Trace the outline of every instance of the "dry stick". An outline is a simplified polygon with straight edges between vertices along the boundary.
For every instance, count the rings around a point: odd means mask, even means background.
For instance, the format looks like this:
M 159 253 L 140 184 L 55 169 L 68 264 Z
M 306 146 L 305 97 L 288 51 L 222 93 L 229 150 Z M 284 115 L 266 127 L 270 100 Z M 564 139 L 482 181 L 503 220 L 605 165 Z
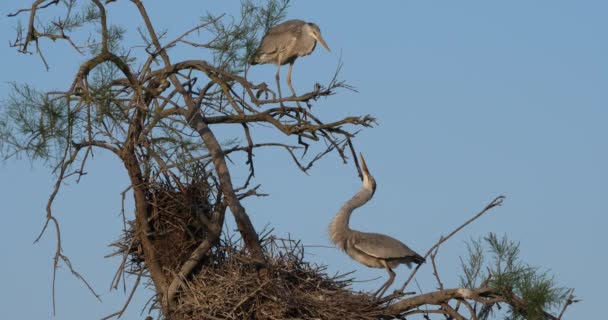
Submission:
M 481 211 L 473 217 L 451 232 L 448 236 L 444 237 L 442 236 L 438 242 L 430 248 L 424 256 L 426 258 L 436 249 L 443 243 L 465 227 L 477 219 L 484 214 L 489 210 L 497 206 L 500 206 L 505 198 L 505 196 L 501 195 L 497 197 Z M 419 269 L 423 264 L 419 264 L 412 272 L 404 284 L 398 292 L 402 294 L 404 290 L 411 281 Z
M 253 158 L 253 145 L 254 145 L 249 127 L 246 123 L 242 123 L 242 124 L 248 145 L 247 150 L 246 148 L 247 155 L 247 159 L 246 164 L 250 165 L 249 166 L 249 174 L 245 182 L 242 187 L 236 189 L 235 191 L 240 191 L 238 190 L 247 188 L 251 180 L 255 175 L 255 168 Z
M 180 165 L 187 164 L 200 161 L 206 159 L 211 158 L 211 154 L 205 154 L 200 156 L 191 158 L 187 160 L 180 162 L 176 162 L 169 164 L 164 168 L 160 168 L 161 172 L 170 169 L 178 167 Z M 302 147 L 290 145 L 279 143 L 260 143 L 252 145 L 253 148 L 268 147 L 282 147 L 288 150 L 293 149 L 301 149 Z M 242 151 L 246 151 L 251 147 L 247 146 L 240 146 L 240 145 L 225 150 L 224 153 L 227 155 L 234 152 Z
M 123 280 L 123 289 L 126 293 L 126 285 L 125 274 L 124 269 L 125 271 L 126 262 L 129 256 L 129 253 L 134 245 L 134 241 L 131 241 L 128 248 L 124 251 L 122 259 L 120 264 L 116 272 L 114 277 L 111 282 L 110 290 L 117 289 L 120 282 L 121 276 Z M 125 213 L 125 204 L 126 194 L 132 187 L 131 185 L 121 192 L 121 214 L 123 225 L 123 229 L 126 233 L 127 227 L 127 219 Z M 106 258 L 111 257 L 117 254 L 112 254 L 104 256 Z
M 225 208 L 224 206 L 222 210 L 216 210 L 213 215 L 214 219 L 208 224 L 209 233 L 205 240 L 192 252 L 189 258 L 181 267 L 179 273 L 174 277 L 167 290 L 166 305 L 170 305 L 173 301 L 184 280 L 191 275 L 196 266 L 200 264 L 210 249 L 218 240 L 221 234 L 222 224 L 224 220 Z
M 77 148 L 71 153 L 69 152 L 70 146 L 66 145 L 64 152 L 61 167 L 52 192 L 47 202 L 46 211 L 46 221 L 40 233 L 33 243 L 37 243 L 45 232 L 50 223 L 52 222 L 55 228 L 56 238 L 56 250 L 53 259 L 52 292 L 53 315 L 56 315 L 56 297 L 55 293 L 56 287 L 56 276 L 60 260 L 64 262 L 64 263 L 75 276 L 82 281 L 97 299 L 101 301 L 99 296 L 90 285 L 72 266 L 68 258 L 62 254 L 62 247 L 61 232 L 59 224 L 52 212 L 52 207 L 55 199 L 61 188 L 63 181 L 66 176 L 66 172 L 69 167 L 75 160 L 81 148 Z
M 123 278 L 123 288 L 126 284 L 124 282 L 124 272 L 127 260 L 129 256 L 129 253 L 133 247 L 135 241 L 131 241 L 129 245 L 123 254 L 123 256 L 121 260 L 121 262 L 111 282 L 110 290 L 113 289 L 117 289 L 122 275 Z M 105 257 L 107 258 L 113 255 L 109 255 Z
M 137 288 L 138 288 L 139 284 L 145 270 L 145 268 L 142 268 L 139 273 L 127 300 L 126 302 L 120 310 L 101 319 L 102 320 L 106 320 L 115 317 L 118 319 L 123 315 L 131 301 Z
M 569 305 L 570 305 L 579 301 L 580 300 L 574 300 L 574 293 L 573 295 L 574 290 L 573 288 L 569 290 L 569 294 L 567 299 L 557 319 L 561 320 L 562 317 Z
M 478 320 L 478 318 L 473 307 L 472 306 L 467 300 L 460 300 L 458 301 L 463 303 L 468 310 L 470 314 L 471 320 Z
M 215 230 L 216 234 L 210 235 L 212 239 L 207 238 L 195 249 L 188 260 L 184 263 L 180 269 L 179 274 L 176 275 L 171 282 L 168 288 L 166 298 L 165 305 L 171 304 L 183 282 L 199 264 L 213 245 L 219 235 L 219 230 Z
M 347 141 L 349 148 L 353 157 L 353 160 L 358 172 L 359 177 L 363 180 L 363 176 L 362 173 L 355 150 L 354 151 L 354 147 L 350 138 L 348 138 Z
M 270 280 L 268 280 L 263 283 L 260 286 L 245 297 L 236 305 L 235 305 L 230 313 L 233 313 L 242 305 L 257 294 L 269 283 L 270 283 Z
M 447 303 L 449 302 L 444 302 L 446 303 L 442 303 L 441 306 L 453 319 L 460 320 L 465 320 L 465 318 L 461 315 L 453 308 Z
M 406 319 L 406 317 L 417 314 L 425 314 L 423 317 L 426 319 L 430 319 L 427 314 L 441 314 L 445 316 L 446 317 L 448 316 L 447 311 L 443 310 L 444 309 L 430 310 L 427 311 L 423 310 L 417 309 L 415 310 L 409 311 L 403 314 L 402 314 L 400 319 Z
M 437 268 L 435 259 L 438 252 L 438 248 L 436 248 L 434 252 L 430 255 L 433 268 L 433 272 L 436 279 L 438 283 L 440 291 L 441 290 L 445 289 L 444 288 L 442 281 L 440 279 L 439 274 Z
M 494 289 L 488 288 L 478 288 L 474 289 L 462 288 L 453 288 L 423 294 L 410 298 L 402 300 L 388 306 L 387 309 L 390 315 L 394 315 L 406 313 L 413 309 L 426 304 L 439 305 L 454 299 L 459 300 L 464 300 L 469 299 L 486 304 L 496 302 L 508 302 L 505 298 L 499 295 Z

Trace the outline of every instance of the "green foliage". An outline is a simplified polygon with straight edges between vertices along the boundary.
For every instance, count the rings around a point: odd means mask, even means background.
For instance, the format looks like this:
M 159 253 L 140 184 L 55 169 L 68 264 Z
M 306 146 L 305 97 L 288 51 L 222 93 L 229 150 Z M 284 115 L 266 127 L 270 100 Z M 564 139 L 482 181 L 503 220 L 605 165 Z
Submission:
M 126 33 L 126 29 L 120 26 L 114 25 L 108 25 L 108 45 L 109 51 L 115 54 L 124 59 L 125 62 L 130 63 L 134 61 L 128 54 L 129 50 L 122 47 L 122 42 L 124 38 Z M 90 50 L 90 55 L 95 55 L 100 53 L 102 47 L 100 42 L 90 42 L 87 46 Z
M 460 276 L 460 286 L 467 288 L 473 288 L 477 287 L 478 283 L 477 284 L 484 262 L 484 256 L 483 247 L 481 241 L 472 241 L 467 243 L 468 256 L 467 261 L 469 263 L 464 263 L 461 257 L 461 263 L 463 270 L 463 275 Z
M 480 286 L 494 288 L 503 296 L 508 297 L 517 296 L 525 302 L 525 309 L 518 309 L 511 306 L 506 315 L 506 319 L 538 319 L 543 318 L 543 310 L 550 310 L 563 304 L 567 298 L 567 289 L 557 286 L 553 277 L 546 272 L 521 261 L 519 243 L 510 240 L 505 236 L 498 238 L 494 233 L 490 234 L 482 239 L 472 240 L 467 243 L 468 255 L 466 259 L 460 259 L 463 273 L 460 277 L 460 286 L 471 288 Z M 496 312 L 497 305 L 481 306 L 477 316 L 481 319 L 487 319 Z
M 80 53 L 84 53 L 82 49 L 88 49 L 91 54 L 98 54 L 101 48 L 101 44 L 100 37 L 96 38 L 90 35 L 97 33 L 99 36 L 102 30 L 95 25 L 99 22 L 101 15 L 97 6 L 92 2 L 85 2 L 73 0 L 61 0 L 58 5 L 63 7 L 60 11 L 62 15 L 53 16 L 48 19 L 40 19 L 41 15 L 38 15 L 35 25 L 37 32 L 45 36 L 52 38 L 56 37 L 60 39 L 68 35 L 73 46 L 78 49 Z M 125 31 L 122 27 L 110 25 L 108 28 L 108 46 L 112 52 L 119 51 L 119 45 L 124 36 Z M 78 46 L 77 43 L 80 37 L 75 37 L 76 31 L 84 31 L 83 36 L 88 33 L 88 36 Z M 26 31 L 20 20 L 17 29 L 18 38 L 22 38 Z
M 86 24 L 97 21 L 100 17 L 99 12 L 95 6 L 91 3 L 81 9 L 77 8 L 76 0 L 65 0 L 60 2 L 65 8 L 62 12 L 65 12 L 65 16 L 54 18 L 51 23 L 42 25 L 42 32 L 50 34 L 61 34 L 61 32 L 71 32 L 86 25 Z
M 126 127 L 130 122 L 133 110 L 129 103 L 134 93 L 131 87 L 118 92 L 113 87 L 113 81 L 124 76 L 112 62 L 105 62 L 96 66 L 88 75 L 85 88 L 79 89 L 78 96 L 38 91 L 29 84 L 11 84 L 11 94 L 2 101 L 0 116 L 0 154 L 5 158 L 22 154 L 33 160 L 60 161 L 72 143 L 79 143 L 84 140 L 102 140 L 117 146 L 125 139 Z M 208 15 L 202 19 L 213 36 L 208 45 L 216 65 L 231 71 L 242 70 L 247 60 L 257 46 L 261 34 L 284 18 L 290 0 L 242 0 L 240 17 L 229 17 Z M 165 158 L 169 166 L 178 167 L 197 160 L 206 150 L 198 137 L 189 135 L 190 127 L 179 117 L 160 117 L 157 108 L 151 105 L 142 125 L 154 124 L 147 134 L 151 143 L 150 150 Z M 101 52 L 101 29 L 91 24 L 99 22 L 100 12 L 93 3 L 83 3 L 72 0 L 64 0 L 59 3 L 64 15 L 52 17 L 48 20 L 37 20 L 37 29 L 42 33 L 58 35 L 67 34 L 73 39 L 77 37 L 76 31 L 80 31 L 80 37 L 89 33 L 83 45 L 78 45 L 79 51 L 93 57 Z M 124 47 L 125 28 L 109 25 L 107 32 L 109 50 L 132 66 L 136 61 L 132 54 L 133 50 Z M 19 24 L 18 33 L 25 33 L 25 28 Z M 236 141 L 226 141 L 226 147 L 234 145 Z
M 0 154 L 6 158 L 24 153 L 33 160 L 40 159 L 48 160 L 60 157 L 66 145 L 70 133 L 69 126 L 70 119 L 67 110 L 66 100 L 61 98 L 51 99 L 45 94 L 34 89 L 30 85 L 11 83 L 12 90 L 7 99 L 3 101 L 3 113 L 0 118 Z
M 246 65 L 249 58 L 254 52 L 259 42 L 259 35 L 263 34 L 271 27 L 277 24 L 285 18 L 286 13 L 290 0 L 269 0 L 265 3 L 251 0 L 243 0 L 241 3 L 240 17 L 235 17 L 225 18 L 209 13 L 202 19 L 203 23 L 209 24 L 207 28 L 216 36 L 209 44 L 210 47 L 213 51 L 214 64 L 218 66 L 234 72 L 240 72 Z

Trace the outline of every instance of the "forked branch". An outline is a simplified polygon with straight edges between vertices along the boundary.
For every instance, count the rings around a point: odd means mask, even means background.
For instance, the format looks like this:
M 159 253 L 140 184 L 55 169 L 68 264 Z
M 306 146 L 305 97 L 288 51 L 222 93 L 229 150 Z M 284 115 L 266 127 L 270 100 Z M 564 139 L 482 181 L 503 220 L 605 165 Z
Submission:
M 449 239 L 454 235 L 460 231 L 465 227 L 480 217 L 493 208 L 502 205 L 505 196 L 502 195 L 497 197 L 493 200 L 477 214 L 458 227 L 445 237 L 441 236 L 439 241 L 428 250 L 424 256 L 425 259 L 435 251 L 439 248 L 439 246 Z M 423 264 L 418 264 L 410 274 L 404 285 L 400 288 L 399 292 L 403 293 L 406 288 L 422 265 Z

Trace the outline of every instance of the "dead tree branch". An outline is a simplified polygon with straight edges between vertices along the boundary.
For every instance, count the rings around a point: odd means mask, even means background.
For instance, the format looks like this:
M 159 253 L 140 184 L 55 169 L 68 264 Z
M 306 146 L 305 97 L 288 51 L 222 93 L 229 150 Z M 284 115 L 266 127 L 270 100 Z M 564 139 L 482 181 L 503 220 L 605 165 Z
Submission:
M 465 227 L 480 217 L 493 208 L 502 205 L 503 201 L 506 197 L 501 195 L 497 197 L 493 200 L 477 214 L 458 227 L 445 237 L 441 236 L 439 241 L 428 250 L 424 257 L 427 258 L 433 251 L 438 249 L 440 245 L 446 241 Z M 421 264 L 416 266 L 409 276 L 404 285 L 400 288 L 399 292 L 403 293 L 407 286 L 411 281 L 419 269 L 423 265 Z

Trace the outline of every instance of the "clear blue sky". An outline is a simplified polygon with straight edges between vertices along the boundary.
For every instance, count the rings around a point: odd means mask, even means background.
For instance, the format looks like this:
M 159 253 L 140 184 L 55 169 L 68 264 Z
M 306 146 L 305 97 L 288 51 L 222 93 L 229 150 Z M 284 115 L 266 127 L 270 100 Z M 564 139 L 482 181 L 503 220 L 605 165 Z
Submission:
M 446 286 L 457 286 L 458 256 L 465 254 L 464 241 L 493 232 L 506 235 L 522 244 L 522 257 L 531 264 L 550 269 L 560 284 L 576 289 L 583 302 L 570 308 L 567 319 L 588 319 L 601 317 L 607 283 L 605 275 L 608 254 L 605 250 L 608 206 L 608 43 L 606 39 L 608 3 L 604 1 L 386 1 L 294 1 L 287 17 L 317 22 L 333 52 L 328 53 L 320 48 L 312 56 L 299 60 L 294 69 L 294 84 L 299 92 L 310 89 L 315 82 L 328 82 L 340 58 L 344 63 L 342 78 L 358 88 L 359 93 L 345 92 L 321 101 L 314 107 L 327 118 L 370 113 L 378 118 L 380 126 L 363 132 L 355 143 L 364 153 L 379 186 L 373 201 L 353 215 L 353 228 L 391 234 L 422 254 L 439 238 L 470 217 L 500 193 L 508 196 L 505 203 L 441 247 L 439 262 Z M 97 319 L 119 309 L 126 295 L 107 291 L 118 261 L 102 257 L 112 251 L 106 246 L 120 235 L 120 193 L 128 184 L 122 166 L 111 156 L 98 152 L 81 184 L 68 183 L 54 208 L 62 226 L 64 252 L 103 297 L 100 304 L 63 268 L 58 272 L 58 319 Z M 10 160 L 0 166 L 3 221 L 0 225 L 0 249 L 3 253 L 0 275 L 0 319 L 45 319 L 53 317 L 50 295 L 54 239 L 49 232 L 38 245 L 31 244 L 44 222 L 44 208 L 54 180 L 45 166 L 23 160 Z M 282 150 L 257 150 L 257 181 L 271 197 L 244 201 L 248 211 L 258 229 L 270 223 L 279 235 L 289 235 L 311 245 L 329 245 L 326 229 L 334 213 L 360 186 L 352 167 L 342 165 L 334 155 L 318 163 L 308 176 L 299 172 Z M 7 96 L 9 81 L 28 82 L 43 90 L 67 88 L 81 57 L 69 55 L 66 45 L 44 43 L 51 70 L 47 72 L 37 57 L 20 55 L 8 46 L 16 21 L 5 16 L 25 2 L 11 0 L 0 9 L 0 49 L 3 71 L 0 75 L 0 96 Z M 174 35 L 195 24 L 206 10 L 234 13 L 238 3 L 191 1 L 163 2 L 148 5 L 153 20 Z M 309 260 L 329 265 L 330 272 L 355 270 L 357 280 L 382 279 L 355 284 L 357 289 L 370 290 L 378 287 L 386 276 L 384 271 L 360 266 L 335 249 L 311 247 Z M 128 8 L 111 22 L 135 26 L 142 25 L 128 1 L 120 1 L 111 6 Z M 151 293 L 143 290 L 128 310 L 127 319 L 140 319 L 139 311 Z M 274 67 L 264 65 L 251 70 L 251 76 L 274 84 Z M 435 285 L 426 264 L 418 279 L 424 291 L 433 290 Z M 187 59 L 197 59 L 196 51 L 175 52 Z M 408 276 L 403 266 L 397 270 L 399 284 Z M 233 169 L 235 179 L 245 178 L 245 171 Z M 139 44 L 135 30 L 129 30 L 133 45 Z

